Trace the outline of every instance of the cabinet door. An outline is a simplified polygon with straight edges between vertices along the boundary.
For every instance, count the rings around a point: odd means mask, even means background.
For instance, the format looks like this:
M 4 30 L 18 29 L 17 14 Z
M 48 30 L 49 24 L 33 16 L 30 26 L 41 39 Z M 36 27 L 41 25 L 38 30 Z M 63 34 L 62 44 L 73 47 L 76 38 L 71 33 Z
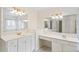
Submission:
M 56 39 L 53 41 L 52 42 L 52 51 L 55 52 L 62 52 L 62 46 L 61 41 L 60 41 Z
M 8 51 L 9 52 L 17 52 L 17 40 L 10 40 L 12 41 L 8 41 L 7 43 L 8 47 L 7 45 Z
M 19 38 L 18 41 L 18 52 L 25 52 L 26 50 L 26 39 L 28 38 L 24 37 L 21 37 L 23 38 Z
M 32 45 L 31 40 L 32 39 L 31 36 L 28 36 L 26 40 L 26 52 L 30 52 L 31 50 L 31 43 Z
M 26 48 L 27 52 L 30 52 L 35 51 L 35 37 L 33 35 L 29 35 L 26 40 Z
M 74 44 L 70 42 L 67 42 L 63 44 L 63 52 L 76 52 L 77 51 L 77 47 L 75 43 Z

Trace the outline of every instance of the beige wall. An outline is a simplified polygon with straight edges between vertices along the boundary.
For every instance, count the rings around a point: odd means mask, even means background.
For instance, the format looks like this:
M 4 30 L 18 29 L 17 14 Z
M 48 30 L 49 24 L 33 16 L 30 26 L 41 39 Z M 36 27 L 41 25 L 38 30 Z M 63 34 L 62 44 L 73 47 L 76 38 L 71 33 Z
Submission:
M 34 29 L 35 31 L 37 27 L 36 22 L 37 24 L 37 15 L 36 11 L 33 10 L 29 8 L 26 8 L 26 13 L 29 21 L 28 24 L 28 28 L 30 29 Z

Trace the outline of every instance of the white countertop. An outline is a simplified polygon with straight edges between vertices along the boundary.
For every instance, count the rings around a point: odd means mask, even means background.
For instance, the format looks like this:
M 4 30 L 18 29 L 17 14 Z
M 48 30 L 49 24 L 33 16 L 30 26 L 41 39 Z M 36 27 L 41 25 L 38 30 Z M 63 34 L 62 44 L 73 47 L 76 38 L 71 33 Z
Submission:
M 76 34 L 72 34 L 64 33 L 52 32 L 44 30 L 40 31 L 38 33 L 39 36 L 49 37 L 50 38 L 54 38 L 58 39 L 63 40 L 74 42 L 79 42 L 79 41 Z
M 56 38 L 57 39 L 69 41 L 74 42 L 79 42 L 79 41 L 76 34 L 72 34 L 64 33 L 52 32 L 45 30 L 41 30 L 43 31 L 38 31 L 37 34 L 38 36 L 42 36 L 52 38 Z M 1 38 L 6 41 L 15 39 L 23 37 L 31 34 L 35 32 L 31 30 L 28 31 L 21 31 L 21 35 L 17 35 L 17 32 L 10 32 L 1 34 Z
M 26 36 L 30 35 L 31 34 L 35 32 L 31 31 L 23 31 L 19 32 L 21 33 L 21 35 L 17 35 L 17 33 L 20 31 L 16 32 L 9 32 L 1 34 L 1 39 L 3 39 L 5 41 L 16 39 Z

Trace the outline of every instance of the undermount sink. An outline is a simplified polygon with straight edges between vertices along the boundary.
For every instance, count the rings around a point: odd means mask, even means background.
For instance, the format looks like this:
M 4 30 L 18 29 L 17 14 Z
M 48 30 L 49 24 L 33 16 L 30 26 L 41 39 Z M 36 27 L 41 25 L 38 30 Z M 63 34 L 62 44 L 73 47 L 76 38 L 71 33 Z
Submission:
M 20 32 L 18 32 L 17 35 L 22 35 L 22 33 Z
M 15 35 L 20 36 L 24 36 L 24 34 L 20 32 L 19 32 Z

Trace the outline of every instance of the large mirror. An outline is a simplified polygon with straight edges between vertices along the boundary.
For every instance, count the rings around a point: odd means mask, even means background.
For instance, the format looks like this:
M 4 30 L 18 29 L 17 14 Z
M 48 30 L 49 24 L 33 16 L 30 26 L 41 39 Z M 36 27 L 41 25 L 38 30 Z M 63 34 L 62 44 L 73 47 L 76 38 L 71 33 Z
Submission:
M 20 15 L 12 13 L 11 14 L 11 10 L 10 9 L 12 8 L 3 8 L 3 17 L 4 15 L 3 20 L 3 30 L 4 32 L 11 31 L 18 31 L 22 30 L 27 29 L 28 25 L 28 23 L 23 21 L 26 20 L 27 20 L 27 16 L 25 15 Z
M 77 29 L 76 25 L 77 27 L 76 22 L 77 15 L 66 15 L 62 17 L 64 18 L 60 20 L 56 19 L 52 19 L 51 17 L 45 18 L 48 19 L 44 21 L 44 22 L 45 27 L 43 28 L 47 28 L 54 32 L 67 33 L 69 33 L 76 34 L 76 29 Z

